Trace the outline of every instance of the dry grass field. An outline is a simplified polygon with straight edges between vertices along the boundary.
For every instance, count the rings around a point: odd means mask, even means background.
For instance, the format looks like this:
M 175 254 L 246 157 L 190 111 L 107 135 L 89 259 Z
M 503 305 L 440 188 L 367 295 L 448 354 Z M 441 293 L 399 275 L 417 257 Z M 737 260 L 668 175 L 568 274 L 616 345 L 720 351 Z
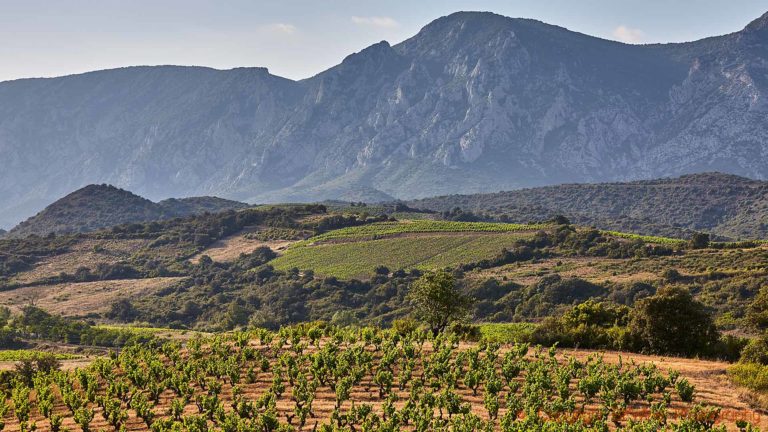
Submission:
M 546 276 L 556 274 L 562 277 L 577 277 L 594 283 L 615 282 L 654 282 L 660 280 L 660 275 L 649 271 L 622 272 L 620 267 L 626 260 L 595 257 L 558 257 L 550 259 L 539 260 L 535 262 L 520 262 L 471 272 L 466 275 L 471 279 L 481 281 L 491 278 L 519 283 L 523 285 L 532 285 Z M 620 270 L 613 269 L 616 265 Z
M 95 268 L 99 263 L 113 264 L 128 258 L 148 245 L 149 240 L 111 240 L 85 239 L 74 244 L 68 252 L 46 258 L 37 263 L 32 270 L 20 273 L 13 278 L 13 282 L 23 284 L 34 282 L 47 278 L 57 276 L 63 272 L 73 273 L 77 268 L 84 267 Z
M 15 312 L 28 305 L 34 305 L 56 315 L 71 317 L 79 317 L 106 312 L 112 303 L 121 298 L 130 299 L 145 296 L 175 283 L 182 279 L 178 277 L 163 277 L 144 279 L 117 280 L 33 286 L 20 288 L 8 291 L 0 291 L 0 305 L 8 307 Z

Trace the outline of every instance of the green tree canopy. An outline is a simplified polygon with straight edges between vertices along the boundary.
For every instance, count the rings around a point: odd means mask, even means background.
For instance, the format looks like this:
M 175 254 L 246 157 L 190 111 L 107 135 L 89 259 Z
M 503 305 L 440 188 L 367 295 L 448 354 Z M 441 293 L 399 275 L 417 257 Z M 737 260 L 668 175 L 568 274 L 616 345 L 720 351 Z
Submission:
M 746 318 L 748 325 L 756 330 L 763 332 L 768 330 L 768 287 L 763 287 L 750 305 L 747 311 Z
M 409 294 L 409 298 L 415 309 L 417 317 L 425 321 L 435 335 L 441 332 L 453 321 L 465 318 L 469 312 L 473 302 L 472 298 L 462 293 L 456 286 L 455 279 L 451 273 L 444 271 L 438 271 L 424 274 L 412 284 Z
M 639 300 L 631 314 L 630 323 L 630 332 L 645 349 L 655 353 L 664 353 L 686 355 L 704 354 L 717 342 L 719 335 L 710 315 L 703 304 L 695 300 L 688 291 L 679 287 L 663 287 L 656 295 Z
M 710 234 L 695 232 L 691 237 L 690 244 L 693 249 L 703 249 L 709 247 L 710 239 Z

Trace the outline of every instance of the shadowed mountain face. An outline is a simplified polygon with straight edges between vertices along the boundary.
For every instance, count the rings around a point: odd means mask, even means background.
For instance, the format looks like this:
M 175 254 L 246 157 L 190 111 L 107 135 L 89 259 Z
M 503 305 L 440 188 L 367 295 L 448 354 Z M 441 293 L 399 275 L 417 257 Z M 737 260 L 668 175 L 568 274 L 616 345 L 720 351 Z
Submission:
M 156 203 L 127 191 L 108 185 L 90 185 L 67 195 L 48 206 L 41 212 L 18 225 L 5 235 L 12 237 L 23 237 L 33 234 L 42 236 L 52 233 L 60 234 L 92 231 L 121 224 L 160 220 L 209 212 L 214 213 L 232 209 L 247 208 L 247 204 L 214 197 L 197 197 L 178 199 L 169 199 Z
M 270 75 L 265 68 L 222 70 L 188 67 L 136 67 L 51 79 L 32 79 L 0 83 L 0 226 L 9 226 L 67 192 L 90 183 L 111 183 L 156 200 L 169 196 L 214 195 L 249 201 L 287 201 L 332 199 L 346 196 L 416 198 L 440 194 L 486 192 L 558 183 L 630 180 L 713 170 L 768 179 L 768 104 L 768 16 L 764 16 L 737 33 L 684 44 L 634 46 L 598 39 L 532 20 L 512 19 L 490 13 L 459 13 L 437 19 L 410 39 L 392 47 L 384 41 L 348 57 L 340 64 L 307 80 L 293 81 Z

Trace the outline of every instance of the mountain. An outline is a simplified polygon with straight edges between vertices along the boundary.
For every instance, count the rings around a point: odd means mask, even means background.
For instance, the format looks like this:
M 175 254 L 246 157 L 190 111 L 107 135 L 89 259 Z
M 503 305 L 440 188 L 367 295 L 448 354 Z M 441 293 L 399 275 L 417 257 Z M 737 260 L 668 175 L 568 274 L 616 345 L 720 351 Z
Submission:
M 719 173 L 705 173 L 671 178 L 620 183 L 584 184 L 567 184 L 488 194 L 452 195 L 409 201 L 408 206 L 438 211 L 449 211 L 455 208 L 504 216 L 520 221 L 547 219 L 559 214 L 568 216 L 573 222 L 602 228 L 650 234 L 683 237 L 695 231 L 706 231 L 724 239 L 768 239 L 768 182 Z
M 90 183 L 111 183 L 155 200 L 171 196 L 214 195 L 245 201 L 312 201 L 336 199 L 359 190 L 403 199 L 455 193 L 489 192 L 562 183 L 628 181 L 716 170 L 758 179 L 768 179 L 768 13 L 735 33 L 683 44 L 629 45 L 588 36 L 534 20 L 508 18 L 490 13 L 461 12 L 437 19 L 408 40 L 393 46 L 383 41 L 345 58 L 340 64 L 301 82 L 280 78 L 259 67 L 223 71 L 196 67 L 134 67 L 49 79 L 27 79 L 0 83 L 0 226 L 9 226 L 67 192 Z
M 247 204 L 214 197 L 198 197 L 179 199 L 169 199 L 156 203 L 125 190 L 109 185 L 102 185 L 89 185 L 67 195 L 48 206 L 41 212 L 16 226 L 6 234 L 10 237 L 23 237 L 33 234 L 43 236 L 53 232 L 58 234 L 93 231 L 102 228 L 123 224 L 159 220 L 186 216 L 208 212 L 214 213 L 230 209 L 248 208 Z

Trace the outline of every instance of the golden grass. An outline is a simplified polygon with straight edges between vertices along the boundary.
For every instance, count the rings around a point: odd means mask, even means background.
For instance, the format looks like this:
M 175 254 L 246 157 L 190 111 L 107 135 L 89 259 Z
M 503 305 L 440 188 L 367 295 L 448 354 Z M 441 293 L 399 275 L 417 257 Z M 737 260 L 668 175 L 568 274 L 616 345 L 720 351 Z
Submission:
M 77 283 L 65 283 L 53 285 L 26 287 L 0 292 L 0 305 L 8 306 L 15 312 L 26 306 L 32 304 L 54 314 L 66 316 L 79 317 L 106 312 L 114 301 L 123 298 L 135 298 L 144 296 L 171 285 L 182 279 L 178 277 L 164 277 L 147 279 L 102 281 Z

